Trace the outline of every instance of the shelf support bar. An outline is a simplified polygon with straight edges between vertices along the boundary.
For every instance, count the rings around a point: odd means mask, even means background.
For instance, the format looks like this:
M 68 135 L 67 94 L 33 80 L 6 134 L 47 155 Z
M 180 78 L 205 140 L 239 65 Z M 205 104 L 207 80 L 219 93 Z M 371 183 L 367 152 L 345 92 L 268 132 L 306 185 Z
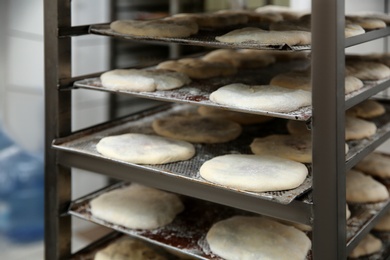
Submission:
M 71 216 L 63 216 L 64 211 L 71 198 L 71 172 L 69 168 L 61 166 L 57 164 L 57 152 L 51 148 L 52 140 L 59 137 L 68 135 L 71 131 L 71 95 L 70 91 L 58 91 L 59 78 L 71 78 L 71 37 L 59 38 L 59 28 L 71 27 L 71 4 L 69 0 L 44 0 L 44 29 L 45 35 L 44 39 L 45 61 L 45 259 L 68 259 L 71 254 Z
M 345 107 L 344 92 L 345 38 L 344 33 L 345 17 L 345 2 L 341 0 L 319 0 L 312 2 L 312 80 L 313 90 L 312 94 L 313 110 L 313 203 L 313 257 L 317 260 L 322 259 L 326 260 L 333 259 L 346 259 L 346 217 L 345 182 L 345 144 L 344 121 Z

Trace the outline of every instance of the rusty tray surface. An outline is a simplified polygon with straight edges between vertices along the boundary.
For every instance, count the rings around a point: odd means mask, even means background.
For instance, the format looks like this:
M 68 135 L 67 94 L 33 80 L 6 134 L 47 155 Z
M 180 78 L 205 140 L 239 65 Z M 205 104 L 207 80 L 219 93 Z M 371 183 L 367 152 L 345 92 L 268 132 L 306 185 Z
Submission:
M 198 33 L 188 37 L 183 38 L 163 37 L 141 36 L 130 35 L 116 32 L 110 29 L 110 24 L 99 24 L 97 25 L 91 25 L 88 31 L 92 34 L 102 35 L 109 36 L 118 37 L 130 40 L 145 41 L 155 42 L 170 43 L 176 43 L 190 45 L 204 46 L 208 47 L 227 48 L 235 48 L 258 49 L 274 50 L 297 51 L 310 50 L 312 45 L 287 45 L 289 44 L 273 45 L 247 42 L 243 43 L 225 43 L 215 40 L 215 36 L 220 36 L 234 29 L 241 28 L 239 27 L 235 27 L 229 28 L 222 30 L 199 30 Z M 245 27 L 249 27 L 246 24 Z
M 185 178 L 189 181 L 198 182 L 208 185 L 213 185 L 219 188 L 226 189 L 267 200 L 271 200 L 283 204 L 287 204 L 306 192 L 311 188 L 312 180 L 309 166 L 309 173 L 303 184 L 294 189 L 282 191 L 255 193 L 236 189 L 216 184 L 210 183 L 199 176 L 199 169 L 204 162 L 218 156 L 226 154 L 251 154 L 250 145 L 254 137 L 259 137 L 268 135 L 272 133 L 288 133 L 285 126 L 286 121 L 282 119 L 275 119 L 268 123 L 247 126 L 243 126 L 243 133 L 235 140 L 226 143 L 216 144 L 194 144 L 196 151 L 196 155 L 189 160 L 178 162 L 159 165 L 140 165 L 124 162 L 117 162 L 125 164 L 131 167 L 137 167 L 181 178 Z M 64 138 L 55 140 L 53 147 L 57 149 L 79 153 L 87 154 L 96 157 L 109 159 L 96 152 L 96 145 L 102 137 L 122 134 L 131 132 L 135 133 L 154 134 L 151 124 L 155 119 L 177 115 L 186 115 L 196 113 L 196 106 L 188 105 L 168 105 L 151 110 L 147 113 L 140 113 L 101 127 L 92 128 L 71 136 Z

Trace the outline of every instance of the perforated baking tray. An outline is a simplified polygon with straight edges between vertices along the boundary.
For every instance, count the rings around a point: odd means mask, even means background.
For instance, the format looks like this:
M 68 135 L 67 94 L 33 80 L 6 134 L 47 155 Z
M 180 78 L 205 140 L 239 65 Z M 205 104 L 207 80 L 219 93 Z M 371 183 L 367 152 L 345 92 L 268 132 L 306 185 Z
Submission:
M 119 184 L 104 190 L 102 190 L 80 199 L 72 203 L 69 209 L 69 214 L 102 225 L 131 236 L 165 247 L 180 251 L 199 259 L 222 259 L 211 252 L 205 237 L 208 231 L 214 223 L 227 218 L 238 215 L 256 215 L 233 208 L 209 202 L 198 200 L 188 197 L 181 197 L 186 209 L 177 216 L 172 223 L 160 228 L 151 230 L 131 229 L 118 225 L 110 223 L 95 217 L 91 214 L 89 204 L 90 200 L 107 191 L 124 186 L 128 184 Z
M 222 86 L 234 83 L 241 83 L 251 85 L 256 85 L 269 84 L 270 80 L 276 75 L 284 72 L 291 71 L 292 68 L 297 69 L 301 69 L 305 68 L 309 65 L 307 61 L 295 61 L 293 62 L 279 62 L 265 68 L 257 69 L 253 69 L 239 70 L 237 74 L 232 76 L 217 77 L 209 79 L 199 80 L 194 80 L 189 84 L 177 89 L 172 90 L 149 92 L 124 91 L 124 90 L 115 91 L 102 86 L 101 82 L 99 77 L 80 80 L 74 83 L 74 87 L 79 88 L 90 89 L 118 93 L 128 94 L 137 97 L 179 103 L 186 103 L 209 106 L 248 113 L 273 116 L 274 117 L 282 118 L 305 121 L 311 118 L 312 114 L 312 106 L 303 107 L 291 112 L 271 112 L 263 110 L 251 109 L 222 105 L 213 102 L 209 100 L 210 94 Z M 366 82 L 363 88 L 346 95 L 346 101 L 376 86 L 385 80 L 375 82 L 373 81 Z
M 182 196 L 181 198 L 185 205 L 185 210 L 177 216 L 172 223 L 164 227 L 153 230 L 129 229 L 128 228 L 110 223 L 95 217 L 91 214 L 89 203 L 91 200 L 108 191 L 124 187 L 132 184 L 119 183 L 91 194 L 72 202 L 69 208 L 69 214 L 113 229 L 120 232 L 149 242 L 158 245 L 185 253 L 199 259 L 222 259 L 212 253 L 205 239 L 207 233 L 212 224 L 235 215 L 256 215 L 256 214 L 213 203 Z M 386 207 L 388 208 L 388 201 L 378 203 L 354 205 L 350 205 L 351 217 L 347 222 L 347 243 L 354 239 L 360 230 L 369 222 L 381 211 Z M 358 258 L 363 260 L 385 259 L 390 253 L 386 246 L 390 243 L 390 233 L 386 232 L 376 232 L 375 235 L 383 241 L 384 246 L 380 252 L 369 256 Z M 80 259 L 87 260 L 92 258 L 97 249 L 102 248 L 102 244 L 98 243 L 98 247 L 93 250 L 86 249 L 73 259 Z M 308 253 L 307 260 L 312 259 L 311 251 Z M 114 239 L 118 236 L 111 235 Z M 312 236 L 309 231 L 308 236 Z
M 200 30 L 197 34 L 187 37 L 183 38 L 161 37 L 139 36 L 135 36 L 126 34 L 118 33 L 110 29 L 110 25 L 106 24 L 102 25 L 91 25 L 89 31 L 92 34 L 110 36 L 123 38 L 131 40 L 143 41 L 158 42 L 173 43 L 177 43 L 189 45 L 194 45 L 210 47 L 225 48 L 235 48 L 258 49 L 278 50 L 297 51 L 310 50 L 311 45 L 290 45 L 286 44 L 278 45 L 273 45 L 254 43 L 249 42 L 243 43 L 225 43 L 216 41 L 215 38 L 216 36 L 220 36 L 230 31 L 225 30 Z
M 131 167 L 136 167 L 150 170 L 179 178 L 184 178 L 189 181 L 201 183 L 207 185 L 212 185 L 224 189 L 230 190 L 263 199 L 270 200 L 283 204 L 287 204 L 310 189 L 312 182 L 310 170 L 308 175 L 304 182 L 297 188 L 289 190 L 273 192 L 264 192 L 258 193 L 245 191 L 219 185 L 208 182 L 199 176 L 199 169 L 204 162 L 214 157 L 226 154 L 251 154 L 249 146 L 254 137 L 259 137 L 268 135 L 272 133 L 287 133 L 285 125 L 286 120 L 278 119 L 274 119 L 268 123 L 246 126 L 243 127 L 243 131 L 239 138 L 230 142 L 218 144 L 195 144 L 196 154 L 193 158 L 185 161 L 178 162 L 159 165 L 139 165 L 131 163 L 116 161 Z M 146 113 L 140 113 L 123 119 L 119 121 L 108 123 L 103 126 L 89 129 L 70 136 L 65 138 L 55 140 L 52 146 L 56 149 L 85 154 L 101 158 L 107 158 L 103 156 L 96 151 L 96 145 L 102 137 L 132 132 L 137 133 L 154 134 L 151 124 L 155 119 L 177 115 L 186 115 L 196 113 L 196 107 L 189 105 L 168 105 L 151 110 Z

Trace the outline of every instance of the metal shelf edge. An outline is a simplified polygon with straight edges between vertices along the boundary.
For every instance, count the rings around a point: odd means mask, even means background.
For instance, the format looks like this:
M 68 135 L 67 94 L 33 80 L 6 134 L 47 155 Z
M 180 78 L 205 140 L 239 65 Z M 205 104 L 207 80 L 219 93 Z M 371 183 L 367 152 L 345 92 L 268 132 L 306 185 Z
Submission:
M 312 204 L 296 200 L 286 205 L 242 194 L 237 192 L 221 189 L 211 185 L 207 185 L 195 182 L 190 182 L 183 178 L 179 178 L 160 173 L 142 169 L 130 168 L 126 165 L 109 160 L 106 160 L 83 154 L 75 154 L 71 152 L 63 151 L 58 151 L 58 163 L 66 166 L 79 168 L 106 175 L 119 180 L 138 182 L 148 186 L 180 194 L 229 206 L 248 211 L 278 218 L 294 222 L 302 223 L 310 225 L 312 214 Z

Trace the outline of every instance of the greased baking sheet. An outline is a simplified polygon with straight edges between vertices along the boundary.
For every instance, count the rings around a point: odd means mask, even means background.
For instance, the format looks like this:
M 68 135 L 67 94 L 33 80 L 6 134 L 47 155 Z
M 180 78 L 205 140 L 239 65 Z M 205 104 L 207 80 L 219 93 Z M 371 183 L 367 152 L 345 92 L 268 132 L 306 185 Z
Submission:
M 243 126 L 243 132 L 237 139 L 226 143 L 216 144 L 194 144 L 196 151 L 196 155 L 189 160 L 178 162 L 159 165 L 142 165 L 142 170 L 146 168 L 162 173 L 180 178 L 184 178 L 190 181 L 211 185 L 252 196 L 285 204 L 289 203 L 299 196 L 303 194 L 311 188 L 312 180 L 309 166 L 309 173 L 307 177 L 299 187 L 290 190 L 271 192 L 264 192 L 258 193 L 235 189 L 221 185 L 210 183 L 199 176 L 199 169 L 204 162 L 218 156 L 228 154 L 251 154 L 250 145 L 254 137 L 259 137 L 268 135 L 272 133 L 287 133 L 285 125 L 286 121 L 282 119 L 275 119 L 267 123 L 247 126 Z M 126 118 L 114 123 L 103 125 L 105 127 L 93 128 L 65 138 L 54 140 L 53 148 L 79 153 L 86 154 L 102 158 L 107 158 L 96 151 L 96 145 L 102 137 L 122 134 L 131 132 L 134 133 L 155 134 L 150 124 L 156 119 L 177 115 L 187 115 L 196 113 L 196 106 L 188 105 L 168 105 L 151 110 L 146 113 L 140 113 Z M 141 167 L 140 165 L 126 162 L 119 162 L 132 167 Z
M 294 45 L 282 44 L 276 45 L 262 44 L 250 42 L 240 43 L 226 43 L 215 40 L 215 36 L 220 36 L 228 32 L 234 28 L 226 30 L 200 30 L 197 34 L 184 38 L 162 37 L 140 36 L 135 36 L 126 34 L 118 33 L 110 29 L 110 25 L 106 24 L 102 25 L 99 25 L 91 25 L 89 31 L 93 34 L 103 35 L 110 36 L 119 37 L 131 40 L 144 41 L 160 42 L 171 43 L 177 43 L 189 45 L 194 45 L 211 47 L 224 48 L 236 48 L 257 49 L 280 50 L 300 51 L 305 50 L 310 50 L 311 45 Z

